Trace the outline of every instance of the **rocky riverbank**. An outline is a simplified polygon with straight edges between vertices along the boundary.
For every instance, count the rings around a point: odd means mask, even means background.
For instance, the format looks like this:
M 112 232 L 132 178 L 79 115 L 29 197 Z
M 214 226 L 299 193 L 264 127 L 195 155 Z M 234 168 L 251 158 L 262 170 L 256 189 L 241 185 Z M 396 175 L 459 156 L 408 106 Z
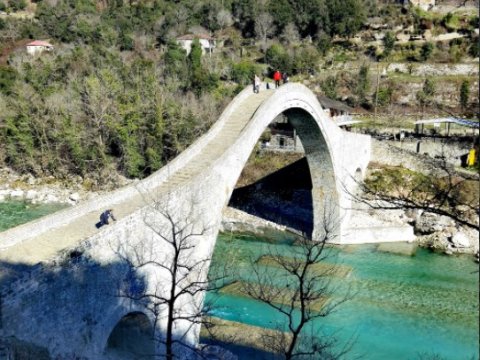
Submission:
M 456 254 L 474 254 L 478 262 L 479 244 L 479 235 L 478 231 L 462 226 L 456 225 L 454 221 L 447 217 L 428 213 L 417 213 L 395 210 L 394 214 L 382 212 L 374 212 L 370 211 L 370 216 L 375 216 L 382 221 L 389 221 L 393 215 L 396 217 L 396 221 L 408 225 L 413 225 L 416 236 L 415 242 L 420 246 L 449 255 Z M 221 231 L 226 232 L 240 232 L 250 234 L 261 237 L 268 237 L 277 239 L 286 238 L 297 236 L 298 232 L 293 229 L 260 218 L 234 208 L 227 208 L 224 213 L 221 227 Z
M 66 179 L 60 180 L 53 177 L 37 178 L 29 174 L 25 175 L 21 175 L 10 169 L 3 167 L 0 171 L 0 202 L 13 200 L 26 201 L 33 203 L 57 203 L 74 205 L 82 201 L 92 199 L 103 193 L 128 184 L 131 181 L 120 176 L 116 176 L 108 183 L 102 186 L 98 186 L 93 179 L 85 179 L 79 176 L 72 176 Z
M 131 181 L 118 176 L 115 184 L 110 184 L 94 191 L 90 189 L 91 185 L 90 181 L 77 177 L 72 177 L 64 181 L 60 181 L 52 177 L 37 179 L 30 175 L 20 175 L 9 169 L 0 169 L 0 202 L 12 200 L 27 201 L 33 203 L 60 203 L 75 205 L 80 202 L 95 198 L 100 194 L 110 190 L 115 187 L 124 186 Z M 413 226 L 417 241 L 419 245 L 446 254 L 462 253 L 479 254 L 479 234 L 476 230 L 456 224 L 453 220 L 447 217 L 428 213 L 396 211 L 392 213 L 378 212 L 367 210 L 369 216 L 382 220 Z M 296 236 L 297 231 L 286 226 L 275 223 L 233 208 L 227 208 L 224 214 L 221 231 L 250 233 L 256 236 L 272 238 L 285 238 Z M 278 206 L 278 199 L 271 200 Z

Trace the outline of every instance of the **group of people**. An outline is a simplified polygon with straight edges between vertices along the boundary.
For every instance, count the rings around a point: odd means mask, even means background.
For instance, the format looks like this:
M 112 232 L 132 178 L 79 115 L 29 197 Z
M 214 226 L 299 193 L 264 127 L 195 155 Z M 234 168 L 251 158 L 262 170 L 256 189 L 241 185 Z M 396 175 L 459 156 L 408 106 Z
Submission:
M 273 79 L 275 84 L 275 88 L 277 88 L 280 86 L 280 82 L 283 81 L 284 84 L 288 83 L 289 79 L 289 78 L 286 72 L 282 73 L 278 70 L 276 70 L 273 75 Z M 253 89 L 254 93 L 259 93 L 261 80 L 260 81 L 260 77 L 256 74 L 254 75 L 253 84 Z M 269 86 L 267 82 L 267 89 L 269 89 Z

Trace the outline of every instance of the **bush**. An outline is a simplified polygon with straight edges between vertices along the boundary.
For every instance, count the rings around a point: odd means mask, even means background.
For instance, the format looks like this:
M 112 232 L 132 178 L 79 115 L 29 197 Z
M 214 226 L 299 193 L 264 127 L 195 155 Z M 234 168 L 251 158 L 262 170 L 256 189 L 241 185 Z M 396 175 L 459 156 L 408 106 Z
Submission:
M 0 1 L 0 11 L 6 11 L 6 6 L 4 2 L 2 1 Z M 2 20 L 1 18 L 0 20 Z M 1 30 L 1 26 L 0 28 Z
M 293 73 L 314 74 L 316 71 L 319 60 L 319 54 L 315 47 L 303 47 L 297 54 L 294 59 L 293 66 Z M 285 66 L 284 71 L 288 71 Z
M 283 72 L 287 72 L 291 73 L 291 63 L 290 58 L 283 46 L 279 44 L 274 44 L 266 51 L 265 58 L 265 62 L 270 65 L 271 70 L 280 70 Z
M 10 0 L 9 3 L 12 10 L 15 11 L 23 10 L 26 8 L 27 4 L 25 0 Z
M 233 64 L 231 74 L 231 79 L 241 85 L 247 85 L 252 82 L 252 80 L 256 72 L 256 68 L 255 64 L 247 60 L 244 60 L 239 63 Z
M 432 54 L 434 49 L 434 45 L 430 42 L 425 42 L 422 46 L 420 50 L 420 60 L 425 61 L 429 59 Z
M 443 17 L 442 23 L 444 27 L 451 31 L 455 31 L 459 29 L 460 27 L 460 20 L 457 14 L 447 13 L 444 18 Z
M 480 55 L 480 47 L 479 38 L 477 37 L 478 38 L 474 38 L 474 40 L 468 51 L 469 55 L 473 57 L 479 57 Z
M 8 94 L 10 93 L 14 83 L 16 79 L 17 74 L 15 70 L 12 68 L 8 66 L 0 66 L 0 93 Z

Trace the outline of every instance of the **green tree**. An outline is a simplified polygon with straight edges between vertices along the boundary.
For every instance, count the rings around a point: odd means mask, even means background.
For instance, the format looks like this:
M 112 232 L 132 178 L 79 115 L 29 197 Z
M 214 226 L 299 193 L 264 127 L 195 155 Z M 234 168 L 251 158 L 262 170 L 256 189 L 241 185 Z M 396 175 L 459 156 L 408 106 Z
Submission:
M 422 46 L 420 50 L 420 58 L 422 61 L 426 61 L 430 58 L 432 54 L 434 49 L 434 45 L 430 42 L 425 42 Z
M 134 44 L 133 37 L 129 34 L 124 33 L 122 32 L 118 40 L 118 44 L 120 48 L 120 50 L 125 51 L 125 50 L 130 51 L 134 49 Z
M 388 57 L 393 49 L 395 44 L 395 36 L 392 31 L 388 31 L 383 39 L 384 49 L 383 55 L 386 57 Z
M 256 67 L 254 63 L 248 60 L 243 60 L 238 63 L 232 64 L 232 71 L 231 75 L 233 80 L 241 85 L 247 85 L 251 83 L 254 76 L 256 72 Z
M 363 64 L 360 68 L 359 73 L 358 71 L 356 85 L 354 89 L 354 92 L 357 97 L 359 103 L 364 105 L 367 101 L 366 96 L 369 90 L 370 86 L 369 73 L 369 69 L 368 65 Z
M 186 81 L 188 74 L 187 61 L 186 52 L 176 41 L 172 40 L 167 43 L 167 50 L 164 57 L 165 67 L 165 74 L 170 77 L 175 76 L 181 81 Z
M 319 60 L 319 54 L 315 47 L 311 46 L 305 46 L 297 50 L 296 54 L 293 60 L 293 67 L 292 69 L 293 73 L 314 74 L 317 68 Z
M 276 0 L 274 1 L 269 1 L 268 6 L 268 10 L 271 15 L 273 15 L 274 23 L 276 27 L 278 33 L 281 33 L 287 25 L 293 21 L 294 13 L 290 4 L 288 0 Z
M 376 94 L 377 104 L 379 106 L 386 106 L 391 104 L 393 95 L 393 90 L 392 86 L 389 86 L 385 87 L 380 87 L 378 90 L 378 94 Z
M 200 18 L 200 24 L 207 29 L 213 32 L 218 30 L 220 27 L 218 20 L 217 14 L 221 11 L 221 5 L 217 2 L 207 2 L 201 7 L 199 16 Z
M 16 11 L 23 10 L 26 8 L 27 4 L 25 0 L 9 0 L 9 4 L 13 11 Z
M 232 7 L 232 12 L 237 21 L 236 20 L 236 25 L 242 32 L 243 36 L 249 38 L 254 37 L 255 31 L 254 32 L 255 19 L 257 15 L 258 11 L 257 0 L 239 0 L 233 2 Z
M 329 28 L 331 36 L 337 35 L 346 37 L 350 37 L 356 34 L 361 28 L 366 20 L 365 8 L 363 0 L 326 0 L 326 4 L 328 9 L 330 27 Z
M 320 31 L 317 35 L 316 42 L 318 48 L 321 54 L 325 56 L 332 45 L 332 40 L 330 36 L 325 32 L 324 31 Z
M 470 91 L 470 84 L 468 80 L 464 80 L 461 84 L 460 89 L 460 95 L 459 97 L 460 101 L 460 105 L 463 112 L 468 107 Z
M 422 90 L 418 91 L 416 96 L 420 106 L 421 106 L 422 112 L 422 118 L 425 111 L 426 106 L 427 106 L 431 105 L 434 100 L 434 96 L 436 92 L 436 87 L 435 83 L 433 79 L 427 78 L 424 83 Z
M 0 93 L 6 94 L 10 94 L 14 83 L 16 79 L 17 75 L 17 72 L 12 67 L 8 66 L 0 66 Z
M 268 48 L 265 55 L 265 62 L 270 65 L 271 70 L 277 70 L 286 71 L 291 73 L 291 61 L 290 57 L 283 46 L 279 44 L 274 44 Z
M 197 95 L 198 95 L 206 91 L 210 91 L 217 87 L 218 81 L 218 77 L 214 74 L 207 71 L 202 65 L 202 48 L 198 39 L 195 39 L 192 43 L 191 51 L 188 57 L 189 68 L 190 76 L 190 81 L 191 87 Z
M 337 77 L 332 75 L 328 75 L 327 78 L 322 81 L 321 80 L 320 86 L 322 90 L 328 98 L 335 99 L 337 98 L 337 86 L 338 84 Z

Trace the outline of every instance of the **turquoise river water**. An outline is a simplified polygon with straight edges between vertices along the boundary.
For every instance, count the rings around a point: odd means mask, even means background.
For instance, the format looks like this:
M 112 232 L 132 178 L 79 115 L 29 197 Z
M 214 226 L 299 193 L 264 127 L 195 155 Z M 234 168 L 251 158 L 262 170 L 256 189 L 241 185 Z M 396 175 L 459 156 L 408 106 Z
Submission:
M 341 305 L 336 312 L 317 322 L 314 326 L 325 333 L 335 333 L 341 345 L 354 338 L 354 348 L 346 355 L 347 359 L 360 357 L 368 360 L 401 359 L 479 359 L 479 289 L 478 267 L 471 256 L 450 257 L 433 253 L 423 249 L 417 249 L 414 257 L 377 251 L 375 245 L 333 247 L 331 262 L 352 270 L 347 276 L 333 280 L 339 288 L 350 287 L 356 293 L 351 300 Z M 213 263 L 218 265 L 226 261 L 234 267 L 237 275 L 248 277 L 250 267 L 248 259 L 255 259 L 274 248 L 277 252 L 287 255 L 291 252 L 291 244 L 269 244 L 253 237 L 234 235 L 220 235 L 216 245 Z M 215 301 L 213 315 L 225 319 L 263 327 L 272 327 L 279 318 L 278 314 L 262 303 L 245 298 L 210 293 L 207 299 Z
M 368 360 L 435 359 L 479 359 L 479 287 L 478 267 L 470 256 L 449 257 L 418 248 L 414 257 L 377 251 L 376 245 L 334 247 L 331 251 L 333 262 L 351 270 L 347 276 L 334 279 L 339 288 L 353 288 L 356 294 L 353 299 L 339 307 L 338 311 L 316 323 L 315 327 L 326 333 L 335 333 L 340 343 L 355 339 L 353 349 L 346 355 L 347 359 L 361 357 Z M 227 262 L 237 275 L 248 275 L 250 268 L 249 261 L 269 252 L 272 248 L 288 256 L 292 248 L 288 242 L 272 243 L 248 236 L 223 234 L 218 237 L 212 265 L 220 266 Z M 209 293 L 206 300 L 215 300 L 213 315 L 226 319 L 263 327 L 272 327 L 279 319 L 278 315 L 265 305 L 247 298 Z M 60 209 L 62 205 L 33 205 L 21 202 L 0 203 L 0 231 Z M 251 355 L 236 354 L 242 359 L 252 359 Z
M 11 201 L 7 202 L 0 202 L 0 231 L 19 225 L 56 211 L 65 208 L 66 204 L 32 204 L 28 202 L 20 201 Z

